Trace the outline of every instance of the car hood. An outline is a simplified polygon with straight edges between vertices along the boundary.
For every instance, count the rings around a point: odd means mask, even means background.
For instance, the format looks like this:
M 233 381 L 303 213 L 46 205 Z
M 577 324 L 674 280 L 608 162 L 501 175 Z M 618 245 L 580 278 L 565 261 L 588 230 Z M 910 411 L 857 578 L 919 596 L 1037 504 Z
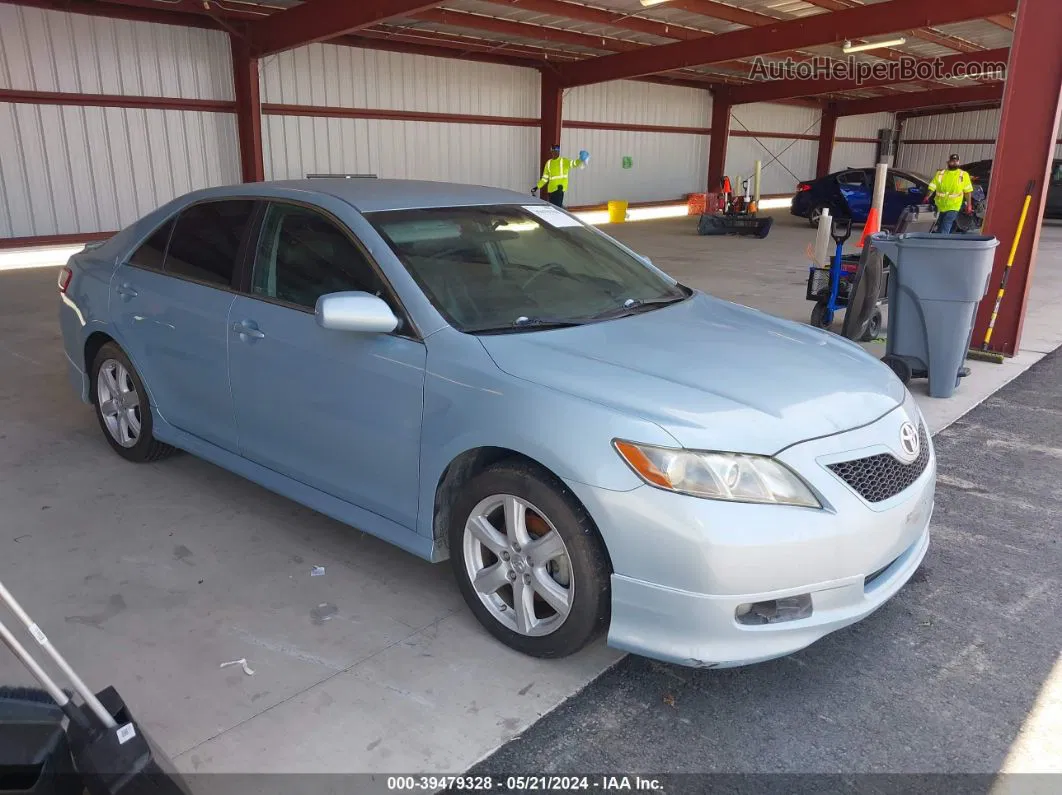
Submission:
M 771 454 L 800 441 L 828 435 L 868 424 L 902 404 L 906 390 L 888 369 L 856 345 L 835 335 L 698 293 L 686 301 L 642 314 L 569 328 L 480 337 L 481 342 L 500 369 L 513 376 L 655 422 L 687 448 Z

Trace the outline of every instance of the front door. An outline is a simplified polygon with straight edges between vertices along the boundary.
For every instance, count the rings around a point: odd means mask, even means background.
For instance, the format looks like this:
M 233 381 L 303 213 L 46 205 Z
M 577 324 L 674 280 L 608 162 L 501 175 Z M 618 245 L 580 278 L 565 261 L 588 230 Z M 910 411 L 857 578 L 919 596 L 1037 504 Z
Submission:
M 896 225 L 905 207 L 921 204 L 925 195 L 919 185 L 909 175 L 889 170 L 887 180 L 882 215 L 882 224 L 890 226 Z
M 851 219 L 857 222 L 866 220 L 870 208 L 871 200 L 870 185 L 867 175 L 861 170 L 852 170 L 841 174 L 837 176 L 838 189 L 846 201 Z
M 407 321 L 394 334 L 368 334 L 321 329 L 313 312 L 319 296 L 333 292 L 364 291 L 390 298 L 385 284 L 359 246 L 337 222 L 317 211 L 300 205 L 272 203 L 265 214 L 247 294 L 237 298 L 229 313 L 230 375 L 243 457 L 415 530 L 417 516 L 420 442 L 426 353 L 423 343 L 411 338 Z
M 228 313 L 234 300 L 233 279 L 255 203 L 248 200 L 224 200 L 191 205 L 157 231 L 116 269 L 112 282 L 111 314 L 122 344 L 142 377 L 158 414 L 174 427 L 233 452 L 237 449 L 237 434 L 227 371 Z

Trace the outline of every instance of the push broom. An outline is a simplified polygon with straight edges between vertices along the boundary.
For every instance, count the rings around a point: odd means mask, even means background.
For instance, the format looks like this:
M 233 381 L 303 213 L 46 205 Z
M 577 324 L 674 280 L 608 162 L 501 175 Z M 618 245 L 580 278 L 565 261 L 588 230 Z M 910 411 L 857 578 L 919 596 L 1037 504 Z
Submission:
M 994 328 L 1005 292 L 1008 279 L 1022 232 L 1025 224 L 1035 182 L 1030 180 L 1027 185 L 1023 206 L 1013 241 L 1011 246 L 984 339 L 980 349 L 970 349 L 966 358 L 1000 364 L 1004 363 L 1004 356 L 1000 353 L 990 351 L 989 347 Z

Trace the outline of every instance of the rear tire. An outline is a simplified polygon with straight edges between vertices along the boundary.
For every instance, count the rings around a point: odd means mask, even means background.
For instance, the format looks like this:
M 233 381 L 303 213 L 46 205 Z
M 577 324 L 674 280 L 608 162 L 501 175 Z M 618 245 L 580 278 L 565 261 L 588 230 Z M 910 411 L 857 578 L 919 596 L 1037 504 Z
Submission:
M 127 460 L 137 463 L 145 463 L 159 460 L 175 453 L 175 448 L 156 440 L 152 434 L 152 414 L 148 394 L 137 372 L 128 357 L 116 343 L 110 342 L 102 346 L 96 356 L 91 369 L 91 395 L 101 430 L 114 451 Z
M 826 209 L 824 206 L 818 205 L 811 209 L 808 216 L 809 225 L 813 228 L 818 228 L 820 218 L 823 210 Z
M 531 463 L 503 462 L 489 468 L 466 484 L 455 503 L 449 533 L 451 563 L 461 593 L 476 618 L 494 637 L 515 650 L 535 657 L 558 658 L 574 654 L 607 627 L 610 615 L 610 568 L 604 545 L 590 516 L 565 486 Z

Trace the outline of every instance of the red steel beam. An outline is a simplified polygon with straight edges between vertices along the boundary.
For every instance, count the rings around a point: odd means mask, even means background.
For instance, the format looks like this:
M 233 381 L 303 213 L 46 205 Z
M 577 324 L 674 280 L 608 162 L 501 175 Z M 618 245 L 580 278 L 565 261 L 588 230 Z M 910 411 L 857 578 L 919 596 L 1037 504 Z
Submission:
M 469 59 L 510 65 L 540 67 L 544 61 L 553 63 L 578 59 L 577 55 L 571 52 L 522 43 L 493 43 L 488 40 L 455 33 L 444 33 L 423 29 L 389 25 L 361 31 L 336 39 L 332 43 L 352 45 L 403 52 L 413 52 L 440 57 Z
M 838 115 L 836 106 L 831 103 L 824 110 L 820 122 L 816 168 L 816 178 L 823 177 L 830 173 L 830 167 L 835 138 Z
M 249 28 L 252 55 L 259 57 L 311 43 L 334 38 L 399 17 L 403 17 L 436 5 L 438 1 L 407 0 L 312 0 L 272 14 L 251 24 Z
M 918 28 L 910 31 L 911 36 L 956 50 L 960 52 L 974 52 L 984 49 L 979 46 L 955 37 L 937 33 L 926 28 Z M 803 0 L 813 5 L 832 11 L 856 7 L 863 3 L 852 0 Z
M 671 0 L 667 3 L 669 8 L 676 8 L 708 17 L 732 23 L 753 27 L 775 21 L 774 17 L 769 16 L 712 0 Z
M 677 69 L 808 47 L 825 45 L 852 38 L 892 33 L 909 21 L 922 25 L 943 24 L 981 18 L 992 14 L 1012 11 L 1018 0 L 964 0 L 962 4 L 928 3 L 923 0 L 892 0 L 888 2 L 774 23 L 724 34 L 595 58 L 578 64 L 561 67 L 561 78 L 566 85 L 573 86 L 635 77 Z
M 707 192 L 719 192 L 721 188 L 726 159 L 732 106 L 726 91 L 716 91 L 713 96 L 711 131 L 709 141 L 709 149 L 707 183 Z
M 233 112 L 235 108 L 233 101 L 168 97 L 97 94 L 68 92 L 48 92 L 11 89 L 0 89 L 0 102 L 18 104 L 103 107 L 211 112 Z
M 1034 182 L 1031 203 L 1023 232 L 1017 243 L 1014 260 L 991 341 L 991 350 L 1012 356 L 1019 351 L 1026 307 L 1037 256 L 1041 224 L 1062 109 L 1062 16 L 1059 12 L 1057 0 L 1021 0 L 1017 16 L 994 158 L 990 199 L 983 227 L 985 232 L 999 238 L 989 293 L 979 307 L 972 344 L 979 346 L 983 341 L 1007 258 L 1014 241 L 1028 182 Z
M 896 85 L 899 80 L 885 79 L 814 80 L 775 80 L 761 82 L 734 90 L 734 104 L 774 101 L 780 99 L 826 94 Z M 920 59 L 917 64 L 930 67 L 939 62 L 947 72 L 959 65 L 968 66 L 977 65 L 984 66 L 995 63 L 1006 63 L 1009 53 L 1007 47 L 973 53 L 963 53 L 939 59 Z
M 259 64 L 256 58 L 251 57 L 246 39 L 230 34 L 236 116 L 242 178 L 244 182 L 259 182 L 264 180 L 264 163 L 262 141 L 262 112 L 259 88 Z
M 552 71 L 543 69 L 540 82 L 541 90 L 540 153 L 540 163 L 544 164 L 549 159 L 552 146 L 561 142 L 561 133 L 563 114 L 563 88 Z
M 452 10 L 431 9 L 414 15 L 416 19 L 444 25 L 563 44 L 568 44 L 611 52 L 627 52 L 647 48 L 652 46 L 608 36 L 594 35 L 536 24 L 494 18 L 485 15 Z M 740 70 L 749 70 L 749 64 L 738 61 L 729 61 L 717 65 Z M 570 54 L 574 57 L 586 57 L 574 54 Z
M 11 4 L 107 18 L 167 24 L 196 28 L 217 29 L 222 27 L 216 20 L 206 15 L 200 4 L 198 11 L 182 2 L 176 6 L 145 0 L 128 0 L 116 2 L 101 2 L 97 0 L 3 0 Z
M 504 7 L 512 8 L 579 21 L 594 23 L 678 40 L 683 40 L 704 37 L 704 31 L 665 23 L 561 0 L 485 0 L 485 2 Z
M 1003 95 L 1003 83 L 998 82 L 966 87 L 947 88 L 924 91 L 899 93 L 888 96 L 867 99 L 849 100 L 837 103 L 838 115 L 845 116 L 884 112 L 894 112 L 939 106 L 956 106 L 966 103 L 981 103 L 999 100 Z
M 901 123 L 911 118 L 939 115 L 946 115 L 965 112 L 994 109 L 998 109 L 1001 104 L 1000 100 L 978 103 L 956 107 L 942 107 L 921 109 L 897 113 L 897 122 Z
M 575 45 L 598 50 L 617 52 L 624 52 L 642 49 L 644 45 L 611 37 L 593 35 L 545 26 L 495 18 L 484 15 L 452 10 L 428 9 L 414 15 L 417 19 L 444 25 L 550 42 Z

